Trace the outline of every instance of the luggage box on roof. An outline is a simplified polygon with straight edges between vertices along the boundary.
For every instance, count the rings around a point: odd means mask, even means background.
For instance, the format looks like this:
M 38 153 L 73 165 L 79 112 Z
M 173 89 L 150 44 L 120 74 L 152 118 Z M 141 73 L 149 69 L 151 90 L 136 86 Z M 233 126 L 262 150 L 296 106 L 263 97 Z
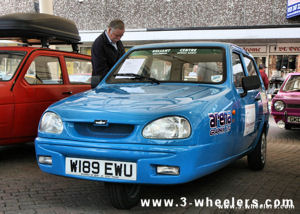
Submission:
M 0 16 L 0 38 L 7 40 L 13 40 L 20 41 L 24 43 L 33 44 L 42 44 L 44 47 L 44 44 L 75 44 L 79 43 L 80 39 L 79 33 L 77 28 L 74 22 L 70 20 L 57 16 L 47 14 L 39 13 L 15 13 L 2 16 Z

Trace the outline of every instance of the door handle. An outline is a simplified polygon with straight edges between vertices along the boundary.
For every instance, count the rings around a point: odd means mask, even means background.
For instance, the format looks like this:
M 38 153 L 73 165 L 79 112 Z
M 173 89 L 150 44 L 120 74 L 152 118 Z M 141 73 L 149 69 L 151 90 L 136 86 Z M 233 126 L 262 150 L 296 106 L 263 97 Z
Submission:
M 65 91 L 67 92 L 62 92 L 63 95 L 72 95 L 72 91 Z

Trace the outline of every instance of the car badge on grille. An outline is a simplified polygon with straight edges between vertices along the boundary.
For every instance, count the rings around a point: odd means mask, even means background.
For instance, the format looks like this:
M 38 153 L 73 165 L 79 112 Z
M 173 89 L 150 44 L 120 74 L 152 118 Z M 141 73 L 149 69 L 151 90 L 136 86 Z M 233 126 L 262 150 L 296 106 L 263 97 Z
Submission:
M 99 126 L 107 126 L 108 124 L 107 120 L 95 120 L 94 123 L 94 125 Z

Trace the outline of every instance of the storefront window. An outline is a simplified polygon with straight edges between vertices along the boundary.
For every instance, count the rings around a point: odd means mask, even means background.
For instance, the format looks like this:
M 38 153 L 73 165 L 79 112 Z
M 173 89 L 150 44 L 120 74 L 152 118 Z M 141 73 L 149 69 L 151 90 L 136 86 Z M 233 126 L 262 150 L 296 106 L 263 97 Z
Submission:
M 269 62 L 269 74 L 272 76 L 278 76 L 285 77 L 288 73 L 295 72 L 299 72 L 300 70 L 300 55 L 270 55 Z
M 266 57 L 254 57 L 255 60 L 257 65 L 259 66 L 260 64 L 264 64 L 266 67 Z
M 91 49 L 93 48 L 89 47 L 80 47 L 80 51 L 78 51 L 82 54 L 90 55 L 91 57 Z M 125 47 L 125 52 L 126 52 L 132 47 Z
M 80 53 L 82 54 L 91 55 L 91 47 L 80 47 Z

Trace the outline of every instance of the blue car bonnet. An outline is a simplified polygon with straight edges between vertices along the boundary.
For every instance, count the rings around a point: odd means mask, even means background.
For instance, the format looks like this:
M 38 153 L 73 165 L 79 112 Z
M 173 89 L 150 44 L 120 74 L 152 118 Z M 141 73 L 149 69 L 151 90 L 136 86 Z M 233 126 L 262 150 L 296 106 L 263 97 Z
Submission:
M 214 100 L 214 95 L 219 94 L 224 88 L 220 86 L 203 85 L 193 84 L 167 84 L 153 85 L 149 84 L 137 85 L 115 85 L 104 85 L 100 88 L 76 95 L 66 99 L 51 106 L 49 110 L 54 111 L 63 116 L 63 119 L 67 121 L 70 119 L 74 120 L 89 120 L 93 121 L 96 117 L 103 115 L 108 118 L 112 115 L 119 115 L 119 118 L 126 115 L 126 117 L 141 115 L 149 116 L 153 117 L 166 114 L 179 114 L 188 110 L 192 111 L 196 104 L 198 111 L 199 109 L 199 104 L 202 103 L 204 108 L 209 102 Z

